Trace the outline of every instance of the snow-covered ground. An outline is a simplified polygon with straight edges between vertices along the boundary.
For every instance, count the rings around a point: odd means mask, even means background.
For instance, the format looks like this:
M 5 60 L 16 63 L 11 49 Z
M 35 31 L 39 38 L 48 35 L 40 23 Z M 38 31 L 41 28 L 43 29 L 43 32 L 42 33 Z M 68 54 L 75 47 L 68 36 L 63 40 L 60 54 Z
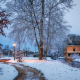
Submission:
M 0 80 L 13 80 L 18 74 L 18 72 L 13 66 L 1 63 L 0 64 Z
M 76 59 L 72 61 L 80 62 L 80 59 Z
M 29 66 L 35 68 L 39 70 L 41 70 L 41 71 L 44 75 L 46 79 L 51 80 L 80 80 L 80 68 L 76 68 L 68 66 L 69 65 L 64 64 L 59 61 L 55 60 L 51 60 L 50 58 L 47 58 L 47 60 L 38 60 L 38 58 L 32 57 L 25 57 L 24 59 L 23 57 L 23 62 L 21 63 L 20 61 L 20 64 L 23 64 L 25 66 Z M 16 62 L 17 60 L 14 61 L 13 59 L 8 62 Z

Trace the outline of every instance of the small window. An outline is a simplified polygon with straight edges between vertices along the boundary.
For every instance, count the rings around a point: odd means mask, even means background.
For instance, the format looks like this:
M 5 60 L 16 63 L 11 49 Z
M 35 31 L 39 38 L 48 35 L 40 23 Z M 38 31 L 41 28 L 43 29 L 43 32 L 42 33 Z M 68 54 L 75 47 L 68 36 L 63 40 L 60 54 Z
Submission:
M 72 54 L 68 53 L 68 57 L 72 56 L 70 55 Z
M 73 48 L 73 51 L 75 51 L 75 48 Z

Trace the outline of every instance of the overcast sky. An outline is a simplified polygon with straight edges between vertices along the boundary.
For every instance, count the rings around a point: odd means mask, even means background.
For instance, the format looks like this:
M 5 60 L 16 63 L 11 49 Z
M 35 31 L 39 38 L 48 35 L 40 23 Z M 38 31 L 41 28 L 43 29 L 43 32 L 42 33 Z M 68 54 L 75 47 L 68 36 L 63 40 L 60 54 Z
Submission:
M 70 29 L 71 33 L 80 35 L 80 0 L 74 0 L 74 3 L 77 4 L 77 5 L 72 8 L 74 9 L 70 9 L 69 12 L 66 13 L 65 18 L 69 23 L 67 23 L 73 27 Z
M 68 24 L 72 26 L 73 27 L 69 30 L 72 31 L 69 33 L 76 34 L 80 35 L 80 0 L 74 0 L 74 3 L 77 4 L 77 5 L 72 8 L 74 9 L 70 9 L 69 12 L 68 11 L 65 15 L 65 20 L 67 20 Z M 2 43 L 4 45 L 10 45 L 10 48 L 12 46 L 14 42 L 13 42 L 10 40 L 8 39 L 10 38 L 4 37 L 0 35 L 0 43 Z M 35 49 L 36 48 L 32 47 L 27 43 L 27 49 L 29 47 L 31 51 L 35 51 Z M 5 29 L 7 35 L 8 32 L 9 31 Z

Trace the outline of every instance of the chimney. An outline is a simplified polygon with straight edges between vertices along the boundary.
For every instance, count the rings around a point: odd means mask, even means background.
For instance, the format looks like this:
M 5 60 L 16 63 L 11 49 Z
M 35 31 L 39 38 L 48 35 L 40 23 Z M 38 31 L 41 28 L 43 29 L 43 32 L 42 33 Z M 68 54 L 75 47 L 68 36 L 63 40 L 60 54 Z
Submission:
M 72 41 L 72 36 L 71 38 L 71 43 Z

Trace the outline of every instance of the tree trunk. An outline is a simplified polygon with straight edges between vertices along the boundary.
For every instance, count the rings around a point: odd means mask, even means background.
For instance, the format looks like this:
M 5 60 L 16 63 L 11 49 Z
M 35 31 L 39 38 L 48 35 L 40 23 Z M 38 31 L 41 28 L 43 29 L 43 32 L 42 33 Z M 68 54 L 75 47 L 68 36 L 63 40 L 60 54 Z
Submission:
M 46 61 L 47 52 L 45 54 L 45 59 Z
M 43 36 L 43 25 L 44 13 L 44 0 L 42 0 L 42 17 L 41 22 L 40 35 L 40 40 L 39 53 L 39 60 L 42 60 L 43 54 L 43 40 L 42 42 Z
M 20 36 L 18 34 L 19 44 L 19 55 L 20 53 Z
M 43 46 L 42 48 L 40 44 L 39 51 L 39 60 L 42 60 L 43 54 Z

